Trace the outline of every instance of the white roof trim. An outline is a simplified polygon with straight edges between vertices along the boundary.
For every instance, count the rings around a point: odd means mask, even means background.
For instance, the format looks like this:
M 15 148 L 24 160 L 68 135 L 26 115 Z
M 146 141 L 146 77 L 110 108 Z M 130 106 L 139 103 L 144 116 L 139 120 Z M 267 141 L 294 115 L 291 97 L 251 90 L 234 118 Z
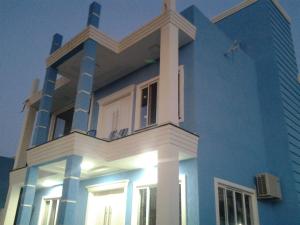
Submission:
M 193 25 L 186 19 L 178 13 L 170 10 L 159 16 L 154 19 L 136 31 L 132 33 L 123 39 L 119 42 L 114 40 L 110 37 L 104 33 L 100 31 L 94 27 L 90 26 L 86 28 L 72 39 L 65 44 L 60 48 L 53 53 L 48 57 L 46 63 L 48 67 L 53 64 L 66 54 L 68 53 L 85 41 L 90 38 L 94 40 L 103 46 L 118 54 L 125 50 L 136 43 L 155 31 L 158 30 L 166 24 L 171 23 L 178 27 L 182 31 L 184 32 L 194 40 L 195 40 L 196 36 L 196 27 Z
M 244 0 L 244 1 L 237 5 L 227 10 L 216 16 L 212 18 L 212 22 L 215 23 L 216 23 L 231 15 L 232 15 L 249 6 L 257 2 L 259 0 Z M 281 5 L 278 0 L 272 0 L 272 2 L 275 6 L 285 18 L 289 23 L 291 23 L 291 19 L 290 17 L 285 10 Z

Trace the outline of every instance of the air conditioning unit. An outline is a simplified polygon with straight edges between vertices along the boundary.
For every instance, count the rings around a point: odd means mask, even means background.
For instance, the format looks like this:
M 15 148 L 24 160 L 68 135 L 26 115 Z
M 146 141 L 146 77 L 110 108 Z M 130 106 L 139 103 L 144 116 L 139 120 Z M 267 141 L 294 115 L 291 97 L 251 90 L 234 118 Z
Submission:
M 280 184 L 279 178 L 268 173 L 262 173 L 256 175 L 256 179 L 257 197 L 259 199 L 280 199 L 282 198 Z

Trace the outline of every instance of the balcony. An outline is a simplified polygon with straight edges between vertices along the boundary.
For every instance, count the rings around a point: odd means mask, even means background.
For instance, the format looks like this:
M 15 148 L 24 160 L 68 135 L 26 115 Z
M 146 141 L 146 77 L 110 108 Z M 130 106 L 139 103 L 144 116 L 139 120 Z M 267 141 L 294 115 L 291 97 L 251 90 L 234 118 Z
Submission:
M 68 135 L 27 150 L 27 158 L 28 166 L 37 165 L 41 165 L 40 169 L 47 175 L 63 176 L 64 170 L 64 158 L 70 155 L 78 155 L 83 157 L 83 164 L 88 165 L 93 165 L 92 168 L 83 169 L 81 179 L 98 176 L 117 171 L 137 169 L 141 168 L 152 167 L 157 164 L 157 153 L 163 146 L 167 146 L 179 152 L 179 160 L 183 160 L 197 157 L 198 140 L 198 136 L 172 124 L 166 124 L 159 126 L 153 127 L 141 130 L 122 138 L 110 141 L 93 137 L 76 132 L 74 132 Z
M 54 101 L 53 109 L 54 111 L 64 106 L 65 104 L 74 102 L 77 84 L 80 71 L 80 64 L 83 54 L 83 44 L 86 40 L 91 39 L 97 43 L 96 58 L 96 68 L 94 80 L 93 90 L 97 90 L 102 87 L 111 83 L 152 62 L 157 60 L 160 56 L 160 46 L 161 28 L 167 24 L 174 24 L 179 30 L 179 41 L 178 46 L 179 48 L 195 40 L 196 36 L 196 28 L 191 23 L 178 13 L 173 11 L 168 11 L 154 19 L 120 41 L 115 40 L 94 27 L 89 26 L 48 57 L 47 62 L 47 66 L 56 66 L 61 77 L 56 83 L 56 90 L 54 96 Z M 38 92 L 28 100 L 33 107 L 38 108 L 41 93 Z

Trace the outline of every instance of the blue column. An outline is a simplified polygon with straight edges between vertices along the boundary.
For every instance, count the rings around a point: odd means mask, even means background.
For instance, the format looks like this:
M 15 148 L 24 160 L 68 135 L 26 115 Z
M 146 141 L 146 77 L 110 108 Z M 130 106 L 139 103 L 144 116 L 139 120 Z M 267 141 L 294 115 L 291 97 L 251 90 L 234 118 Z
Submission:
M 95 2 L 94 1 L 91 5 L 90 3 L 87 25 L 88 26 L 90 25 L 95 27 L 98 28 L 100 19 L 101 5 L 99 3 Z
M 90 39 L 85 42 L 83 48 L 83 56 L 81 60 L 80 69 L 79 82 L 78 80 L 76 99 L 75 103 L 73 120 L 72 125 L 72 131 L 76 131 L 84 133 L 87 133 L 88 129 L 88 123 L 90 104 L 93 85 L 93 82 L 95 70 L 96 46 L 96 42 Z M 97 2 L 93 2 L 89 8 L 89 13 L 88 17 L 87 26 L 93 26 L 97 28 L 99 25 L 99 19 L 100 15 L 101 7 Z
M 55 91 L 55 84 L 57 76 L 57 72 L 56 68 L 48 67 L 46 71 L 46 73 L 43 87 L 42 92 L 42 96 L 40 101 L 39 110 L 37 114 L 37 118 L 35 127 L 33 137 L 32 145 L 35 146 L 47 142 L 48 135 L 50 122 L 50 117 L 52 108 L 54 91 Z M 59 34 L 55 34 L 53 37 L 50 53 L 50 54 L 57 50 L 57 49 L 61 47 L 62 41 L 62 36 Z
M 66 163 L 65 174 L 63 185 L 63 188 L 62 195 L 59 207 L 57 222 L 57 225 L 72 225 L 76 224 L 75 217 L 77 201 L 77 197 L 78 193 L 80 178 L 82 157 L 74 155 L 67 157 Z
M 38 168 L 36 167 L 28 167 L 27 170 L 26 178 L 24 184 L 22 193 L 21 198 L 21 202 L 19 211 L 17 216 L 17 220 L 16 224 L 19 225 L 29 225 L 33 206 L 36 188 L 36 185 L 38 177 Z

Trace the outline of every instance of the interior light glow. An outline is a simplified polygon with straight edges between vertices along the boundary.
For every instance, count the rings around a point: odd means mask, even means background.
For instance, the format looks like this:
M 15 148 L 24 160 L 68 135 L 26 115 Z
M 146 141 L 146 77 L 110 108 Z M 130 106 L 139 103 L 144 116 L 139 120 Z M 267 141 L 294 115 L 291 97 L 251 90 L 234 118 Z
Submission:
M 142 154 L 137 158 L 136 163 L 138 167 L 143 168 L 151 168 L 156 166 L 157 164 L 157 151 L 149 151 L 151 152 L 146 152 Z
M 45 187 L 51 187 L 55 185 L 57 185 L 57 181 L 48 179 L 46 179 L 46 180 L 42 182 L 42 186 Z
M 93 162 L 87 161 L 83 161 L 81 164 L 81 169 L 86 171 L 91 170 L 95 166 Z

